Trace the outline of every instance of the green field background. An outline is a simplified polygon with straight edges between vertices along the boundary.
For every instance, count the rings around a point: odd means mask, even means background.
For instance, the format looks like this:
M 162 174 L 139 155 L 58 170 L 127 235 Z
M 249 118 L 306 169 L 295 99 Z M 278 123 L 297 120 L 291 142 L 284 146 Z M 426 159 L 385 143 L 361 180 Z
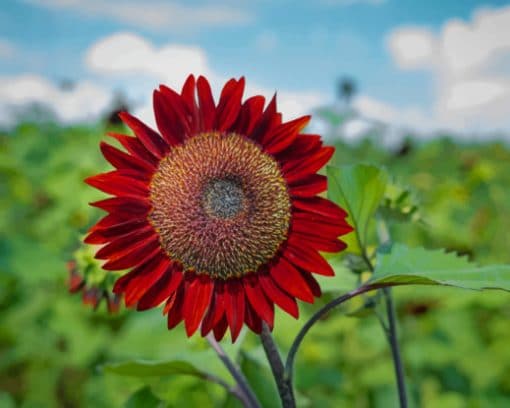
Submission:
M 66 407 L 237 406 L 219 386 L 185 376 L 130 378 L 106 372 L 100 368 L 106 363 L 138 359 L 162 361 L 180 357 L 231 379 L 199 336 L 188 340 L 180 327 L 168 333 L 160 308 L 141 313 L 122 310 L 117 316 L 108 315 L 104 304 L 96 311 L 82 305 L 80 296 L 68 294 L 66 263 L 78 247 L 82 235 L 101 213 L 86 204 L 103 196 L 83 183 L 83 178 L 108 168 L 97 147 L 109 127 L 104 124 L 68 127 L 47 123 L 22 123 L 11 131 L 0 131 L 0 407 Z M 333 164 L 368 162 L 383 165 L 397 182 L 410 186 L 419 204 L 422 222 L 397 224 L 392 227 L 393 240 L 415 245 L 442 247 L 465 254 L 478 263 L 510 263 L 510 147 L 500 142 L 473 143 L 457 142 L 447 134 L 422 143 L 410 138 L 407 142 L 383 149 L 376 131 L 353 145 L 337 141 Z M 456 289 L 418 287 L 395 289 L 401 341 L 411 399 L 415 407 L 510 407 L 510 297 L 509 293 L 464 291 Z M 397 404 L 390 352 L 379 323 L 372 313 L 355 313 L 359 305 L 352 303 L 316 324 L 298 355 L 296 381 L 300 407 L 393 407 Z M 223 342 L 231 355 L 242 349 L 237 358 L 266 406 L 278 406 L 276 392 L 256 337 L 248 332 L 236 346 Z M 304 319 L 343 288 L 353 277 L 339 276 L 316 305 L 301 305 L 299 321 L 278 313 L 274 333 L 279 344 L 285 352 Z

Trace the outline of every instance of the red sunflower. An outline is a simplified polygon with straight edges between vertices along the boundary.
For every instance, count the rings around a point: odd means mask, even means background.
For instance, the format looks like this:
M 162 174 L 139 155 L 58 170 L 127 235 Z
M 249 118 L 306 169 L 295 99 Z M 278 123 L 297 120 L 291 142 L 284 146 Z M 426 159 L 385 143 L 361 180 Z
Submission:
M 347 213 L 332 202 L 317 195 L 327 189 L 327 177 L 315 173 L 332 157 L 335 148 L 322 146 L 320 136 L 300 133 L 311 117 L 305 116 L 283 124 L 274 96 L 264 110 L 265 97 L 254 96 L 242 101 L 245 79 L 230 79 L 222 90 L 218 103 L 214 101 L 208 81 L 203 77 L 188 76 L 180 94 L 165 86 L 154 91 L 153 102 L 158 133 L 128 113 L 121 113 L 120 117 L 136 136 L 111 134 L 127 151 L 122 151 L 106 143 L 101 143 L 101 152 L 116 170 L 87 178 L 86 183 L 114 196 L 91 204 L 110 213 L 91 228 L 84 242 L 102 245 L 95 257 L 105 260 L 104 270 L 134 269 L 116 281 L 114 292 L 125 297 L 125 304 L 143 310 L 155 307 L 163 302 L 169 330 L 183 321 L 189 337 L 199 328 L 203 337 L 212 330 L 217 339 L 221 339 L 229 326 L 232 338 L 236 339 L 244 323 L 257 334 L 261 332 L 262 322 L 273 328 L 275 304 L 293 316 L 298 317 L 297 299 L 312 303 L 322 292 L 312 273 L 331 276 L 335 273 L 318 251 L 339 252 L 347 246 L 338 237 L 352 230 L 345 220 Z

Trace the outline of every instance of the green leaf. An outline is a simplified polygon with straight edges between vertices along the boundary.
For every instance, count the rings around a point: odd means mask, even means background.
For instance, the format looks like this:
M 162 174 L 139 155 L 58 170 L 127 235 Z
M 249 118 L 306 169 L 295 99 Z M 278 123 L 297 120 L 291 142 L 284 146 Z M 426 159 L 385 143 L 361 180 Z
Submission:
M 366 247 L 369 222 L 371 221 L 384 195 L 388 178 L 387 173 L 378 167 L 372 165 L 362 164 L 343 166 L 340 167 L 328 166 L 327 170 L 328 180 L 328 198 L 336 203 L 346 210 L 349 214 L 349 222 L 354 228 L 354 232 L 345 237 L 344 241 L 346 241 L 349 247 L 349 252 L 357 253 L 361 253 L 361 249 Z
M 386 253 L 379 253 L 374 274 L 369 281 L 370 284 L 379 283 L 410 284 L 438 285 L 453 286 L 463 288 L 479 290 L 486 289 L 499 289 L 510 291 L 510 265 L 478 266 L 470 262 L 464 257 L 460 257 L 454 253 L 447 253 L 443 250 L 428 250 L 420 247 L 410 248 L 401 244 L 396 244 Z
M 163 401 L 156 397 L 148 386 L 145 386 L 137 391 L 129 397 L 124 406 L 126 408 L 154 408 L 163 407 L 164 405 Z
M 172 361 L 158 362 L 139 360 L 135 360 L 118 363 L 102 365 L 103 371 L 114 373 L 119 375 L 137 377 L 147 377 L 156 376 L 158 377 L 178 374 L 195 376 L 201 378 L 207 377 L 207 373 L 203 372 L 187 361 L 177 360 Z
M 276 407 L 280 406 L 279 401 L 279 395 L 277 390 L 270 370 L 266 364 L 261 364 L 260 359 L 252 353 L 243 353 L 243 358 L 241 362 L 241 369 L 263 407 Z
M 394 181 L 386 184 L 385 195 L 378 212 L 386 221 L 405 222 L 423 222 L 419 210 L 418 201 L 412 187 L 404 186 Z

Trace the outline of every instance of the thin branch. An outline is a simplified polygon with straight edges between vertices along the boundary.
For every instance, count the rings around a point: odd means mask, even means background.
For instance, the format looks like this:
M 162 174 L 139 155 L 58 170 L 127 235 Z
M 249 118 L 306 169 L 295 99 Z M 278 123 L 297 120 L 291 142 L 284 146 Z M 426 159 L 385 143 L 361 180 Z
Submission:
M 231 374 L 237 384 L 236 391 L 236 396 L 238 396 L 246 408 L 262 408 L 257 398 L 251 388 L 247 380 L 236 364 L 230 359 L 221 346 L 216 340 L 212 334 L 208 334 L 206 338 L 212 347 Z
M 283 408 L 295 408 L 295 397 L 294 399 L 292 384 L 286 381 L 284 366 L 279 352 L 266 323 L 263 323 L 262 330 L 260 336 L 262 344 L 271 367 L 272 372 L 276 382 Z
M 389 334 L 390 336 L 389 328 L 384 319 L 384 318 L 378 310 L 374 310 L 374 312 L 383 330 L 388 341 L 390 341 L 390 339 Z
M 313 325 L 330 311 L 341 304 L 350 299 L 361 294 L 378 289 L 387 285 L 385 284 L 376 284 L 372 285 L 367 285 L 359 287 L 335 299 L 324 306 L 315 313 L 303 326 L 297 335 L 292 344 L 288 354 L 285 366 L 285 377 L 289 385 L 292 386 L 293 376 L 293 366 L 297 352 L 304 338 Z
M 407 408 L 408 405 L 404 369 L 398 340 L 396 315 L 390 286 L 382 289 L 385 300 L 388 325 L 387 330 L 383 324 L 383 328 L 387 334 L 388 341 L 390 345 L 394 366 L 399 398 L 400 408 Z M 391 243 L 391 237 L 386 223 L 380 218 L 377 223 L 377 233 L 381 244 L 383 245 Z
M 219 385 L 223 387 L 227 392 L 231 394 L 239 400 L 244 406 L 248 407 L 249 404 L 245 396 L 237 385 L 233 386 L 229 384 L 225 381 L 219 377 L 209 373 L 205 373 L 203 378 L 208 381 Z
M 397 332 L 395 310 L 391 293 L 391 287 L 383 288 L 383 292 L 385 299 L 389 328 L 387 336 L 390 344 L 397 383 L 400 406 L 402 408 L 407 408 L 408 406 L 404 371 L 400 349 L 399 345 Z

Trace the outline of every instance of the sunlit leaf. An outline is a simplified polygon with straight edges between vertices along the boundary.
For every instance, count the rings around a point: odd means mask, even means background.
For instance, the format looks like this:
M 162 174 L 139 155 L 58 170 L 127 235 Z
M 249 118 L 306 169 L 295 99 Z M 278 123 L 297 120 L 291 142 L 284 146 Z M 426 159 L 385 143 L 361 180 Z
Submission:
M 328 198 L 338 204 L 349 213 L 349 222 L 354 227 L 354 231 L 343 239 L 349 244 L 349 252 L 360 253 L 362 248 L 366 248 L 369 223 L 373 217 L 384 195 L 388 178 L 387 173 L 380 168 L 372 165 L 364 164 L 355 164 L 357 165 L 342 166 L 340 167 L 328 166 L 327 170 L 328 178 Z
M 368 283 L 420 284 L 452 286 L 476 290 L 489 289 L 500 289 L 510 291 L 510 265 L 478 266 L 468 261 L 466 257 L 460 257 L 454 253 L 448 253 L 443 250 L 428 250 L 420 247 L 410 248 L 401 244 L 394 244 L 387 253 L 379 253 L 374 274 Z

